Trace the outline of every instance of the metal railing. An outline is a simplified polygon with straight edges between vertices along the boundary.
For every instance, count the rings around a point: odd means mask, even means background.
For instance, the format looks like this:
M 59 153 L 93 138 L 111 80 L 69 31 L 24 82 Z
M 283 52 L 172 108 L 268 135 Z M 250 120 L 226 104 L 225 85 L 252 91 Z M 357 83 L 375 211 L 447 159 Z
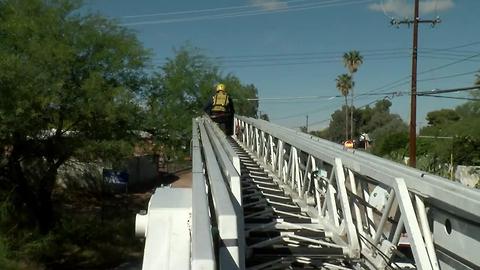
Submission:
M 319 218 L 318 226 L 333 233 L 335 242 L 345 245 L 349 248 L 348 255 L 352 258 L 363 259 L 371 269 L 399 268 L 398 250 L 405 241 L 411 248 L 417 269 L 480 269 L 480 257 L 477 252 L 480 248 L 480 192 L 457 183 L 360 151 L 345 149 L 340 145 L 285 128 L 262 120 L 242 117 L 235 117 L 235 132 L 238 142 L 260 162 L 276 179 L 281 185 L 309 209 L 310 216 Z
M 192 137 L 192 203 L 193 201 L 192 218 L 191 247 L 192 250 L 191 255 L 192 270 L 211 270 L 215 269 L 215 258 L 209 210 L 206 178 L 204 172 L 204 166 L 201 151 L 200 141 L 197 121 L 193 120 Z
M 241 209 L 241 199 L 240 178 L 236 169 L 231 161 L 225 149 L 228 145 L 220 142 L 219 138 L 215 130 L 216 126 L 208 119 L 204 118 L 199 118 L 194 124 L 194 128 L 198 127 L 203 153 L 203 161 L 205 165 L 205 172 L 209 194 L 211 199 L 210 210 L 212 217 L 212 224 L 218 232 L 218 237 L 215 242 L 218 252 L 216 252 L 219 269 L 244 269 L 244 247 L 243 224 L 243 215 Z M 195 201 L 193 201 L 194 208 L 192 210 L 195 214 Z M 229 150 L 230 154 L 234 152 Z

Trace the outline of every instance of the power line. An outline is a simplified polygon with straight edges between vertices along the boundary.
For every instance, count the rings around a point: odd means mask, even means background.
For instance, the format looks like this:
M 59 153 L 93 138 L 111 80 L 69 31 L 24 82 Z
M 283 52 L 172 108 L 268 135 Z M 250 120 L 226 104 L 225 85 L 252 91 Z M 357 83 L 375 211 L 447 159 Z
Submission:
M 267 59 L 281 59 L 285 58 L 304 59 L 304 57 L 330 57 L 340 59 L 344 52 L 342 51 L 316 51 L 312 52 L 302 52 L 288 53 L 266 54 L 235 55 L 217 56 L 207 57 L 208 59 L 215 60 L 226 60 L 239 61 L 245 58 L 249 60 L 254 60 L 266 58 Z M 371 56 L 384 56 L 401 54 L 405 54 L 412 55 L 408 48 L 379 48 L 377 49 L 359 49 L 364 57 Z M 424 54 L 439 56 L 462 57 L 467 57 L 472 55 L 478 53 L 478 51 L 463 51 L 448 53 L 450 52 L 441 52 L 444 50 L 438 49 L 420 49 L 418 50 Z M 165 58 L 161 58 L 162 60 Z
M 439 98 L 452 99 L 463 100 L 476 101 L 480 101 L 480 99 L 476 98 L 457 97 L 447 96 L 438 95 L 434 95 L 428 94 L 430 95 L 421 95 L 424 97 L 434 97 Z
M 131 19 L 151 17 L 164 16 L 179 15 L 199 13 L 214 12 L 222 11 L 227 10 L 243 9 L 252 8 L 258 8 L 259 6 L 260 5 L 250 4 L 252 5 L 247 5 L 235 6 L 215 8 L 203 9 L 192 10 L 178 11 L 158 13 L 154 13 L 134 15 L 129 15 L 123 16 L 120 18 L 127 19 Z M 289 3 L 300 2 L 304 2 L 309 0 L 290 0 L 292 1 L 288 1 L 276 2 L 281 5 L 285 5 Z
M 319 59 L 342 60 L 341 56 L 344 52 L 336 51 L 325 51 L 323 52 L 304 52 L 296 53 L 274 54 L 239 55 L 207 57 L 207 59 L 231 62 L 248 62 L 265 61 L 288 60 L 292 60 Z M 361 50 L 364 57 L 373 57 L 378 58 L 378 57 L 401 56 L 409 56 L 411 55 L 406 48 L 393 48 L 390 49 Z M 429 51 L 424 53 L 430 56 L 427 57 L 433 56 L 458 58 L 462 58 L 466 56 L 470 56 L 470 54 L 463 53 L 459 54 L 446 53 L 431 51 Z
M 160 24 L 182 22 L 196 21 L 203 20 L 222 19 L 240 17 L 261 15 L 299 11 L 315 9 L 333 7 L 351 5 L 371 2 L 374 0 L 367 0 L 339 2 L 341 0 L 331 0 L 330 3 L 318 3 L 299 5 L 294 6 L 290 7 L 284 7 L 273 10 L 250 11 L 246 11 L 233 13 L 229 13 L 214 15 L 201 16 L 181 18 L 177 18 L 157 20 L 152 20 L 136 22 L 123 23 L 120 25 L 127 26 L 134 26 L 143 25 Z
M 331 96 L 300 96 L 286 97 L 282 97 L 262 98 L 249 98 L 246 100 L 251 101 L 268 101 L 287 100 L 293 100 L 312 99 L 321 99 L 330 100 L 338 97 L 342 97 L 339 95 L 333 95 L 335 96 L 329 95 Z
M 476 53 L 476 54 L 463 58 L 447 64 L 438 66 L 433 68 L 422 71 L 417 74 L 423 74 L 438 70 L 443 69 L 450 66 L 464 62 L 477 57 L 480 56 L 480 53 Z
M 417 80 L 420 81 L 429 81 L 442 79 L 458 77 L 463 76 L 474 74 L 478 72 L 476 69 L 475 71 L 471 71 L 467 72 L 454 74 L 450 75 L 441 76 L 437 77 L 433 77 Z
M 341 57 L 329 57 L 331 58 L 323 57 L 303 57 L 299 58 L 293 58 L 261 59 L 235 60 L 228 61 L 223 63 L 219 63 L 217 64 L 224 67 L 235 68 L 265 67 L 279 66 L 298 65 L 320 64 L 337 63 L 341 62 Z M 369 61 L 383 61 L 387 60 L 402 59 L 407 55 L 391 55 L 393 56 L 384 55 L 372 56 L 374 57 L 369 58 Z M 156 64 L 162 65 L 168 62 L 164 61 L 157 61 Z
M 316 113 L 321 112 L 332 107 L 333 105 L 337 105 L 335 103 L 331 103 L 323 107 L 312 110 L 311 110 L 304 112 L 291 115 L 289 115 L 273 119 L 272 120 L 272 121 L 277 120 L 281 120 L 293 118 L 303 116 L 307 114 L 312 114 Z M 338 101 L 338 99 L 334 99 L 333 101 Z
M 394 81 L 368 91 L 366 92 L 373 92 L 387 88 L 394 85 L 397 87 L 407 83 L 409 82 L 404 80 L 408 80 L 412 77 L 410 76 L 406 76 Z M 475 45 L 480 44 L 480 41 L 475 41 L 469 43 L 457 45 L 452 47 L 444 48 L 436 49 L 438 48 L 430 48 L 426 50 L 429 50 L 446 51 L 461 48 L 463 48 Z M 461 63 L 463 60 L 473 58 L 479 55 L 476 53 L 467 57 L 454 62 L 450 63 L 446 65 L 436 67 L 430 70 L 420 72 L 420 74 L 423 74 L 429 72 L 447 67 L 454 64 Z M 399 84 L 401 85 L 396 85 Z
M 422 71 L 417 73 L 418 74 L 424 74 L 428 73 L 449 67 L 453 65 L 461 63 L 474 58 L 480 56 L 480 53 L 476 53 L 476 54 L 468 56 L 452 62 Z M 405 80 L 410 80 L 411 76 L 406 76 L 399 79 L 397 80 L 377 88 L 375 88 L 366 92 L 367 93 L 375 92 L 379 90 L 382 90 L 386 88 L 395 86 L 396 87 L 409 83 L 410 82 Z
M 301 56 L 324 55 L 342 56 L 344 52 L 342 51 L 319 51 L 315 52 L 303 52 L 293 53 L 271 54 L 265 54 L 243 55 L 219 56 L 214 58 L 220 59 L 239 58 L 253 58 L 274 57 L 278 57 Z M 408 48 L 384 48 L 382 49 L 365 49 L 359 51 L 366 52 L 370 52 L 365 55 L 376 54 L 392 53 L 401 52 L 408 52 Z
M 437 94 L 449 93 L 467 91 L 480 89 L 480 86 L 468 86 L 470 87 L 465 87 L 449 89 L 439 90 L 441 89 L 436 89 L 429 91 L 427 91 L 417 92 L 418 95 L 422 95 Z
M 474 41 L 474 42 L 458 45 L 452 47 L 444 48 L 428 48 L 426 49 L 431 49 L 445 51 L 453 50 L 461 48 L 469 47 L 471 46 L 480 44 L 480 41 Z
M 383 98 L 377 99 L 361 106 L 362 107 L 355 108 L 357 109 L 361 109 L 377 102 L 383 100 L 388 99 L 392 99 L 389 97 L 385 97 Z M 314 123 L 310 123 L 310 127 L 311 126 L 318 124 L 323 123 L 330 120 L 330 116 L 329 118 L 313 122 Z
M 432 97 L 456 99 L 475 101 L 480 101 L 480 99 L 474 98 L 455 97 L 447 96 L 441 96 L 436 94 L 448 93 L 468 91 L 471 90 L 480 89 L 480 86 L 471 86 L 469 87 L 465 87 L 441 90 L 437 89 L 430 91 L 421 91 L 417 92 L 417 96 Z M 385 97 L 376 99 L 355 109 L 361 109 L 371 105 L 379 101 L 387 99 L 391 99 L 402 96 L 404 94 L 408 94 L 408 91 L 401 92 L 392 92 L 374 93 L 367 95 L 363 96 L 368 96 L 381 95 Z M 310 125 L 314 125 L 320 123 L 330 120 L 330 118 L 325 119 L 311 123 Z M 305 113 L 299 114 L 299 117 L 305 115 Z M 275 120 L 280 120 L 279 118 Z
M 289 62 L 266 63 L 241 64 L 235 65 L 236 64 L 232 64 L 230 65 L 226 64 L 222 65 L 225 67 L 234 68 L 243 68 L 264 67 L 280 66 L 299 65 L 320 64 L 334 63 L 338 63 L 339 60 L 315 60 L 311 61 Z M 388 58 L 383 58 L 369 59 L 369 61 L 383 61 L 404 58 L 402 57 L 390 57 Z

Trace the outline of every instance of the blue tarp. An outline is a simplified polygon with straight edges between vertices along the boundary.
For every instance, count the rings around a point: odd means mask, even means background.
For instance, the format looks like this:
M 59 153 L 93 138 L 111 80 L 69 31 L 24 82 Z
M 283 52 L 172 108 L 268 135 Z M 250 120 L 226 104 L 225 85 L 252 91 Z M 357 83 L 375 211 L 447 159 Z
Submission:
M 121 171 L 115 171 L 111 169 L 103 169 L 103 178 L 106 183 L 119 184 L 127 184 L 129 179 L 129 176 L 127 172 Z

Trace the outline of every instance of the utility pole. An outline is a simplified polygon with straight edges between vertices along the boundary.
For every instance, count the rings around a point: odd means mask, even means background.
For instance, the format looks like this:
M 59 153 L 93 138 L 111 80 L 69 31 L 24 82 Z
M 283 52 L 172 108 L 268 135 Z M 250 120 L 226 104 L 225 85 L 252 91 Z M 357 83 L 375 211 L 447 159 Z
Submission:
M 394 25 L 406 24 L 409 26 L 413 23 L 413 36 L 412 59 L 412 64 L 411 87 L 411 107 L 410 114 L 409 137 L 409 166 L 416 167 L 416 111 L 417 83 L 417 65 L 418 43 L 418 23 L 429 23 L 433 25 L 433 26 L 440 22 L 440 19 L 438 18 L 434 20 L 420 20 L 419 15 L 419 0 L 415 0 L 414 9 L 414 16 L 413 20 L 402 20 L 398 21 L 392 18 L 391 24 Z
M 306 115 L 306 133 L 308 133 L 308 115 Z

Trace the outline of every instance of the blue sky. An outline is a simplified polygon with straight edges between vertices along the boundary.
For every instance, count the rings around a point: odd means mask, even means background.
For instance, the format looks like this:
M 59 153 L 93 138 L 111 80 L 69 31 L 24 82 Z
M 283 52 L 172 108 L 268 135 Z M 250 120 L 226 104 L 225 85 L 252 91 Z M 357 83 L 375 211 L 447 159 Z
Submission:
M 155 60 L 159 65 L 167 57 L 173 57 L 173 49 L 189 43 L 202 49 L 207 56 L 215 58 L 225 74 L 233 73 L 245 83 L 252 83 L 259 89 L 260 110 L 269 114 L 272 122 L 293 128 L 304 125 L 308 113 L 310 129 L 319 129 L 326 126 L 331 113 L 342 105 L 344 98 L 329 98 L 339 94 L 335 86 L 335 78 L 346 71 L 341 61 L 343 53 L 352 50 L 359 50 L 364 57 L 364 63 L 355 75 L 355 94 L 379 94 L 359 97 L 355 100 L 355 106 L 361 106 L 386 96 L 380 93 L 399 91 L 409 91 L 410 87 L 412 29 L 405 25 L 395 27 L 390 25 L 391 18 L 401 19 L 411 16 L 413 0 L 204 0 L 172 0 L 90 0 L 85 2 L 86 8 L 116 19 L 121 23 L 137 32 L 140 40 L 154 52 Z M 420 26 L 418 67 L 419 73 L 418 91 L 424 91 L 471 86 L 474 80 L 473 72 L 480 69 L 480 22 L 478 18 L 480 0 L 421 0 L 422 19 L 433 19 L 439 16 L 442 22 L 433 28 L 428 23 Z M 453 107 L 463 102 L 459 100 L 427 97 L 418 97 L 417 123 L 424 126 L 426 113 L 433 110 Z M 409 116 L 410 97 L 405 95 L 392 99 L 392 111 L 401 115 L 407 123 Z M 455 93 L 450 96 L 467 97 L 468 93 Z M 271 98 L 283 98 L 278 101 Z

